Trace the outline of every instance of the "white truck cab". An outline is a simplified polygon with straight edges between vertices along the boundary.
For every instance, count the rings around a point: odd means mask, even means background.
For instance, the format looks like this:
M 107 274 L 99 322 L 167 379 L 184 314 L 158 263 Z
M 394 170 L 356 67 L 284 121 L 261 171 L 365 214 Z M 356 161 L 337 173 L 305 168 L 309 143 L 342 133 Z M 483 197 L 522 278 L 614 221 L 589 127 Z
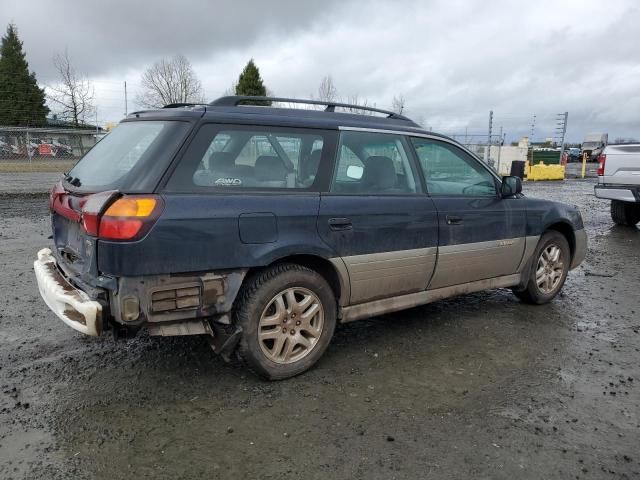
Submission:
M 608 143 L 608 134 L 604 133 L 591 133 L 586 135 L 582 145 L 582 155 L 587 154 L 590 161 L 596 161 L 599 157 Z

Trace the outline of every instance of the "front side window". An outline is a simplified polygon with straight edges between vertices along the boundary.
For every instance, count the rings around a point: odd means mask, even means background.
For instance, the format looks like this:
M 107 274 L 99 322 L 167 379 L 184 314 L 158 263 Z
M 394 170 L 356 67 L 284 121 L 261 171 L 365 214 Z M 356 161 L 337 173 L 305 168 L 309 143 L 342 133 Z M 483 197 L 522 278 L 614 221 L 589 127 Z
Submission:
M 336 170 L 331 188 L 333 193 L 358 194 L 380 194 L 385 195 L 418 193 L 419 189 L 416 183 L 416 179 L 402 139 L 400 135 L 363 132 L 343 132 L 341 135 Z
M 494 176 L 475 159 L 461 149 L 453 145 L 428 139 L 418 138 L 412 138 L 412 142 L 415 148 L 422 168 L 426 178 L 427 191 L 432 195 L 481 196 L 494 196 L 497 194 Z
M 316 133 L 309 131 L 285 131 L 280 128 L 265 128 L 223 127 L 211 124 L 201 128 L 185 156 L 169 181 L 167 188 L 174 191 L 188 191 L 194 189 L 221 188 L 228 189 L 310 189 L 314 184 L 319 168 L 325 142 L 323 132 Z

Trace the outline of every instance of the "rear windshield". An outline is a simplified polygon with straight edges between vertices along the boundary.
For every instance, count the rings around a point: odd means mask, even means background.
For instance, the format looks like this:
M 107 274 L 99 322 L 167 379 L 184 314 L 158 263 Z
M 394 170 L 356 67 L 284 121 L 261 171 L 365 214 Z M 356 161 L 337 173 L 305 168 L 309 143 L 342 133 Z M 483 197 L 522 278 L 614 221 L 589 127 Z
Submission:
M 80 190 L 115 189 L 121 187 L 127 176 L 143 173 L 143 168 L 148 159 L 152 159 L 154 165 L 165 165 L 177 148 L 189 127 L 188 123 L 176 121 L 137 121 L 133 122 L 123 122 L 93 147 L 73 168 L 68 174 L 67 182 Z

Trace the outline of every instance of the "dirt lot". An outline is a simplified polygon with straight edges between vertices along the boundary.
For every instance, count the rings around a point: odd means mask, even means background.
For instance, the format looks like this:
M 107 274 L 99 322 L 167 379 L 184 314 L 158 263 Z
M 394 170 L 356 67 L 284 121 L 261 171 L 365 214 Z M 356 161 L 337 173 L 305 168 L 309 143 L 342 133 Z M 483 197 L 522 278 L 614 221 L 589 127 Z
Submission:
M 582 208 L 590 243 L 586 263 L 570 274 L 562 295 L 549 305 L 538 307 L 521 305 L 507 289 L 480 293 L 341 327 L 323 360 L 313 371 L 289 381 L 269 383 L 257 379 L 236 364 L 224 364 L 200 338 L 140 338 L 116 343 L 108 337 L 93 340 L 73 331 L 56 319 L 39 298 L 30 265 L 38 248 L 47 244 L 49 232 L 45 197 L 11 194 L 0 199 L 0 478 L 107 478 L 306 478 L 502 478 L 638 478 L 640 474 L 640 329 L 638 282 L 640 278 L 640 230 L 613 227 L 608 217 L 608 203 L 594 198 L 592 182 L 525 184 L 526 194 L 573 202 Z
M 26 172 L 33 173 L 41 172 L 58 173 L 70 170 L 77 160 L 71 159 L 58 159 L 36 158 L 31 160 L 27 159 L 18 159 L 14 160 L 10 159 L 0 159 L 0 173 L 22 173 Z

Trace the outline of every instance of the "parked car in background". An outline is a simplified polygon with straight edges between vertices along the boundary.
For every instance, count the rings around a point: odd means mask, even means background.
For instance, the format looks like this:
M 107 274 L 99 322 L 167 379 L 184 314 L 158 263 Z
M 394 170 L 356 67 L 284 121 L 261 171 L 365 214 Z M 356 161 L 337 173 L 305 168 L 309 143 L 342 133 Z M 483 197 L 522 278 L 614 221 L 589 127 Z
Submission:
M 568 161 L 571 162 L 576 162 L 581 160 L 581 149 L 576 147 L 573 147 L 568 149 Z
M 611 216 L 614 222 L 619 225 L 634 226 L 640 222 L 640 143 L 632 144 L 608 145 L 599 157 L 598 178 L 598 183 L 595 187 L 595 197 L 611 200 Z
M 13 150 L 12 145 L 5 141 L 0 139 L 0 157 L 5 158 L 7 158 L 13 156 Z
M 21 153 L 28 156 L 33 157 L 39 156 L 39 151 L 40 139 L 32 137 L 26 144 L 21 147 Z
M 582 145 L 582 149 L 581 153 L 583 156 L 586 152 L 589 161 L 593 161 L 594 162 L 598 160 L 599 156 L 608 143 L 608 134 L 604 133 L 591 133 L 586 135 Z
M 519 177 L 500 177 L 456 140 L 425 130 L 401 114 L 362 106 L 278 98 L 224 97 L 206 105 L 179 105 L 133 113 L 83 157 L 50 194 L 53 246 L 39 251 L 34 266 L 41 297 L 66 325 L 91 336 L 110 330 L 117 336 L 129 336 L 146 327 L 151 335 L 206 335 L 215 350 L 227 358 L 235 352 L 252 370 L 269 379 L 286 379 L 312 367 L 326 350 L 338 322 L 348 322 L 486 289 L 510 287 L 521 301 L 533 304 L 549 303 L 560 291 L 570 270 L 581 263 L 586 253 L 586 237 L 580 212 L 572 205 L 523 196 Z M 324 110 L 261 107 L 242 104 L 253 101 L 323 105 Z M 341 108 L 376 114 L 364 115 L 337 112 Z
M 73 151 L 72 147 L 68 145 L 59 139 L 55 139 L 51 142 L 55 150 L 57 157 L 69 157 L 73 156 Z
M 38 144 L 38 155 L 44 157 L 55 157 L 56 155 L 56 150 L 53 144 L 46 141 L 41 142 L 43 143 Z

